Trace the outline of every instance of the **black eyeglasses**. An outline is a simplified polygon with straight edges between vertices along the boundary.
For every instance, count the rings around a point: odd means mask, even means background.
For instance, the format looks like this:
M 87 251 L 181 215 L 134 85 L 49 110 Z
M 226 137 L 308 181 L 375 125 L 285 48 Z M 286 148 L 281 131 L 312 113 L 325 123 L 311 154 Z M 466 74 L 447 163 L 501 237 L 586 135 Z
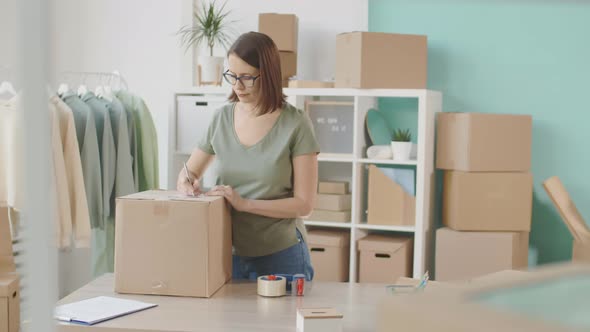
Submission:
M 260 77 L 260 75 L 254 76 L 249 75 L 235 76 L 237 75 L 230 73 L 229 70 L 228 70 L 223 73 L 224 80 L 225 79 L 229 84 L 234 85 L 239 81 L 245 88 L 249 88 L 254 86 L 255 80 Z

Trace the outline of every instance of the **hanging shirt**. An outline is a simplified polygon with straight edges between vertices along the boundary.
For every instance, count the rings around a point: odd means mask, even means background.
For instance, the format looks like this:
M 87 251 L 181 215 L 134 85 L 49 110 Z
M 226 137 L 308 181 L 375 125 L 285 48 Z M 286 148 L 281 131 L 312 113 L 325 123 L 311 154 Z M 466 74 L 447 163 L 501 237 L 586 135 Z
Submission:
M 62 98 L 71 109 L 75 123 L 76 133 L 80 155 L 86 197 L 91 227 L 96 228 L 103 224 L 104 217 L 103 216 L 102 174 L 95 119 L 92 111 L 89 106 L 80 99 L 75 93 L 70 91 L 63 95 Z
M 207 131 L 198 144 L 199 148 L 206 153 L 215 155 L 218 173 L 218 184 L 229 185 L 243 197 L 249 199 L 273 200 L 294 197 L 292 160 L 295 156 L 319 152 L 319 145 L 316 139 L 311 121 L 306 113 L 286 103 L 271 130 L 258 142 L 251 146 L 243 146 L 234 132 L 234 114 L 235 102 L 223 107 L 215 113 Z M 233 245 L 238 256 L 262 256 L 271 254 L 287 248 L 297 243 L 296 228 L 306 237 L 305 226 L 300 218 L 275 218 L 239 211 L 232 209 L 232 229 Z
M 113 191 L 115 183 L 116 167 L 116 151 L 110 117 L 110 112 L 107 106 L 97 98 L 92 92 L 87 92 L 81 99 L 89 106 L 96 121 L 96 129 L 101 169 L 102 177 L 102 212 L 103 220 L 99 221 L 102 229 L 106 220 L 110 216 L 111 208 L 110 201 Z
M 76 129 L 74 117 L 71 109 L 62 101 L 56 96 L 52 96 L 51 101 L 56 107 L 59 121 L 59 125 L 65 165 L 72 222 L 72 229 L 76 247 L 90 247 L 90 220 L 81 160 L 79 146 L 76 133 Z
M 140 98 L 126 91 L 121 90 L 116 93 L 116 97 L 123 103 L 124 107 L 132 112 L 135 122 L 137 135 L 138 163 L 138 169 L 139 191 L 142 191 L 159 188 L 159 175 L 158 156 L 157 135 L 154 123 L 151 114 L 144 101 Z
M 0 202 L 5 202 L 10 206 L 18 211 L 22 211 L 24 203 L 24 196 L 23 192 L 24 186 L 23 179 L 23 175 L 24 164 L 22 128 L 23 128 L 22 117 L 18 115 L 17 107 L 20 97 L 15 96 L 9 100 L 0 100 Z
M 137 134 L 135 120 L 133 113 L 129 108 L 125 107 L 123 103 L 114 95 L 112 103 L 116 107 L 124 110 L 126 115 L 127 125 L 128 129 L 127 132 L 129 137 L 130 153 L 132 162 L 132 166 L 134 187 L 134 192 L 139 192 L 138 166 L 138 155 Z

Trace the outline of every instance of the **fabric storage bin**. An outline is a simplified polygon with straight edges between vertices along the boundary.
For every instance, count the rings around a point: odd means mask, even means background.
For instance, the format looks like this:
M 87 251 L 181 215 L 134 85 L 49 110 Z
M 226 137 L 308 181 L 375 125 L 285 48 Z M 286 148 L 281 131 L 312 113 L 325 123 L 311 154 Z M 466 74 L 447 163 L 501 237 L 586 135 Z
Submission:
M 374 283 L 395 283 L 399 277 L 410 277 L 412 272 L 413 244 L 413 238 L 399 237 L 372 234 L 363 238 L 358 241 L 359 257 L 359 282 Z
M 344 282 L 348 281 L 349 269 L 349 257 L 350 235 L 348 231 L 312 230 L 308 231 L 308 245 L 310 249 L 310 253 L 313 267 L 315 272 L 314 276 L 314 280 L 321 281 L 329 281 Z

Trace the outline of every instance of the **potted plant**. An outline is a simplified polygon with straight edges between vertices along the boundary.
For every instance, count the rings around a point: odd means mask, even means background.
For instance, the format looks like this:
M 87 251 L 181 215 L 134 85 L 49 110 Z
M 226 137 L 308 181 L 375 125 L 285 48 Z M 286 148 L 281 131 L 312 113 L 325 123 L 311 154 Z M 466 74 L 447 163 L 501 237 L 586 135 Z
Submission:
M 231 12 L 225 10 L 226 1 L 218 7 L 216 0 L 210 2 L 203 0 L 200 9 L 196 4 L 193 14 L 193 24 L 182 27 L 177 33 L 181 38 L 181 44 L 185 46 L 185 51 L 189 49 L 193 46 L 206 46 L 208 50 L 208 54 L 200 55 L 197 58 L 197 77 L 199 85 L 212 84 L 220 86 L 225 56 L 213 56 L 215 46 L 219 45 L 226 49 L 231 43 L 233 34 L 230 26 L 236 21 L 229 21 L 228 16 Z
M 408 129 L 403 130 L 398 128 L 394 132 L 392 138 L 391 147 L 394 160 L 406 161 L 410 159 L 411 149 L 412 149 L 411 136 L 410 130 Z

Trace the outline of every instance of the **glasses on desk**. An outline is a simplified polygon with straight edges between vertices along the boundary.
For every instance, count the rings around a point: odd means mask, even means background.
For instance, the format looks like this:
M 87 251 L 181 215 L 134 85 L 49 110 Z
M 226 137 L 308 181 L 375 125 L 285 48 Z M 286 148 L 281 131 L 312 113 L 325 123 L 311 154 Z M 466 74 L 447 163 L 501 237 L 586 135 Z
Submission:
M 245 89 L 246 88 L 250 88 L 254 86 L 255 82 L 260 76 L 260 75 L 255 76 L 247 75 L 238 76 L 232 73 L 228 70 L 223 73 L 224 80 L 225 79 L 229 84 L 234 85 L 239 81 Z

